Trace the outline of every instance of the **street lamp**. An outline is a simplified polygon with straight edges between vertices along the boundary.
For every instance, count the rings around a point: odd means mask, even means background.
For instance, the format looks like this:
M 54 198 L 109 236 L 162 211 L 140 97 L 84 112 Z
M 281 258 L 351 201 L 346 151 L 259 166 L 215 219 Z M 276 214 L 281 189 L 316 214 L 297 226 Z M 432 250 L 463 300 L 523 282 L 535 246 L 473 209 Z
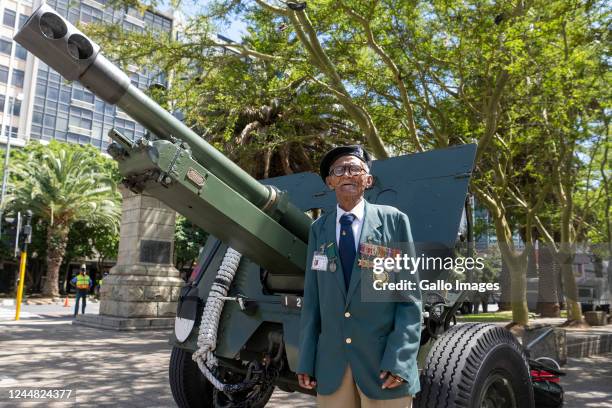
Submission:
M 0 238 L 2 234 L 2 226 L 1 222 L 4 212 L 4 203 L 9 174 L 9 163 L 11 144 L 11 139 L 13 114 L 15 103 L 17 99 L 22 100 L 24 95 L 20 92 L 16 97 L 10 96 L 10 92 L 7 92 L 8 102 L 5 106 L 5 110 L 8 106 L 8 113 L 4 113 L 3 117 L 8 117 L 7 125 L 2 124 L 2 129 L 0 129 L 0 134 L 6 132 L 6 148 L 3 173 L 2 185 L 0 195 Z
M 32 229 L 31 224 L 32 214 L 32 210 L 27 210 L 26 215 L 26 224 L 23 229 L 24 238 L 21 251 L 20 263 L 19 276 L 19 280 L 16 299 L 16 308 L 15 321 L 19 320 L 25 277 L 25 271 L 27 256 L 27 248 L 29 243 L 31 243 Z M 19 228 L 18 231 L 19 234 Z

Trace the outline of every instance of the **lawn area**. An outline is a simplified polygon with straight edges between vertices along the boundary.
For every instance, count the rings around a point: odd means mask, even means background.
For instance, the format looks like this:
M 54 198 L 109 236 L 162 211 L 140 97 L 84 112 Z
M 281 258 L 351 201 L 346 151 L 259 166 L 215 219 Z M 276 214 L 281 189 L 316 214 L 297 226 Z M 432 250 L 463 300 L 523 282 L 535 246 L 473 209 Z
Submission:
M 483 313 L 467 315 L 458 315 L 456 319 L 460 322 L 502 322 L 506 321 L 510 322 L 512 319 L 512 311 L 501 311 L 499 312 Z M 567 311 L 562 309 L 561 313 L 561 317 L 567 317 Z M 536 316 L 533 312 L 529 314 L 530 319 L 536 318 Z
M 466 315 L 458 315 L 456 319 L 460 322 L 496 322 L 511 321 L 512 317 L 512 311 L 499 311 L 501 312 L 496 312 L 482 313 Z

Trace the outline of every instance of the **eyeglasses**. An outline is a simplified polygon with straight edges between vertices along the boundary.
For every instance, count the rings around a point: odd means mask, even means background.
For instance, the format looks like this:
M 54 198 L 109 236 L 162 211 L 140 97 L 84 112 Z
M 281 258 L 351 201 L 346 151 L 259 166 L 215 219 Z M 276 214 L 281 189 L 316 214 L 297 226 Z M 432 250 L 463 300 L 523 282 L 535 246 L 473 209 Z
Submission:
M 338 166 L 331 169 L 329 174 L 338 177 L 340 177 L 346 174 L 347 170 L 350 176 L 354 176 L 359 175 L 366 172 L 364 168 L 359 165 L 353 165 Z

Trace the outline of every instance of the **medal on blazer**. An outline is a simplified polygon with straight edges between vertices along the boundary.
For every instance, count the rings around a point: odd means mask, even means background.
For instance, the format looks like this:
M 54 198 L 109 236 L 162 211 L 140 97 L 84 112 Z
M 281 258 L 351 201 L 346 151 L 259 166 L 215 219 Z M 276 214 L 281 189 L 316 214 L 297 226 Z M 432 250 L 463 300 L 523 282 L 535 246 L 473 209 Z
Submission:
M 336 272 L 337 268 L 337 259 L 335 249 L 335 243 L 330 243 L 326 245 L 328 246 L 323 245 L 322 248 L 325 247 L 325 252 L 327 256 L 329 261 L 328 265 L 328 269 L 331 273 Z
M 382 283 L 385 283 L 389 281 L 389 275 L 387 271 L 384 271 L 380 273 L 373 273 L 373 279 L 374 281 L 378 281 Z
M 401 250 L 395 248 L 391 248 L 379 245 L 373 244 L 368 242 L 360 244 L 359 249 L 360 254 L 366 257 L 391 258 L 401 255 Z
M 374 264 L 373 260 L 369 259 L 360 258 L 358 261 L 358 266 L 362 268 L 366 268 L 369 269 L 373 268 Z

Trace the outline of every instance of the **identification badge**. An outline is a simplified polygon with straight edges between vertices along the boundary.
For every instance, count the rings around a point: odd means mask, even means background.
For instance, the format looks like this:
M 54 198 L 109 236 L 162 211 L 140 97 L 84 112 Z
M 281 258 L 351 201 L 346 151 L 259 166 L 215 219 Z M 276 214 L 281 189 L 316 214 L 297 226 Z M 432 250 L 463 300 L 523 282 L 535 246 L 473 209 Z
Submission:
M 328 260 L 327 256 L 319 252 L 315 252 L 313 256 L 311 268 L 312 270 L 325 271 L 327 270 L 328 262 Z

